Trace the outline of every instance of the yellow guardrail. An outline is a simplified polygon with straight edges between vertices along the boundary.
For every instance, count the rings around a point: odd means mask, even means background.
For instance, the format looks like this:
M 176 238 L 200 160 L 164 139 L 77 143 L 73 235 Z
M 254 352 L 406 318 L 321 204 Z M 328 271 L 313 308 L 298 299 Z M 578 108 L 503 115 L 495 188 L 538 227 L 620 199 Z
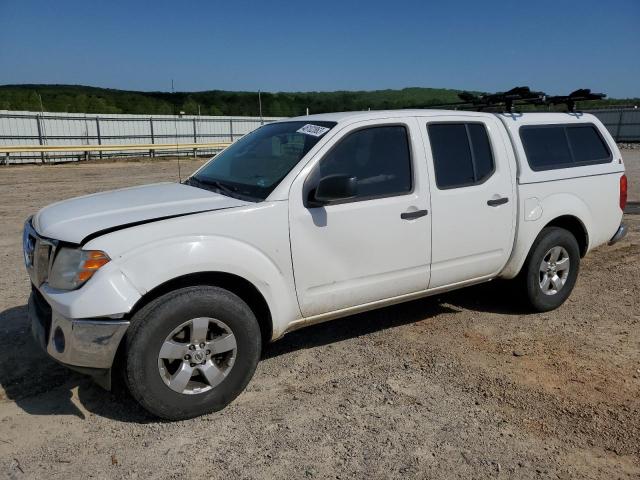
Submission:
M 218 142 L 214 143 L 208 143 L 152 144 L 138 144 L 82 145 L 16 145 L 10 146 L 4 145 L 0 145 L 0 154 L 23 153 L 73 152 L 103 152 L 124 151 L 187 150 L 210 149 L 220 149 L 225 148 L 231 144 L 231 142 Z

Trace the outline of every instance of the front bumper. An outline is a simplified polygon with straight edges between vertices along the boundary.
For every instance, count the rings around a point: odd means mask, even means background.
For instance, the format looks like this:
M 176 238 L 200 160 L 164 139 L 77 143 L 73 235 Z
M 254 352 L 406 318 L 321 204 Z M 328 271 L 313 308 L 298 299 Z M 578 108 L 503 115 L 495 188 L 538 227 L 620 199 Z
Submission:
M 42 295 L 34 288 L 28 303 L 28 311 L 33 337 L 48 355 L 58 362 L 86 373 L 91 373 L 92 369 L 101 370 L 110 369 L 112 365 L 119 345 L 129 325 L 127 320 L 98 319 L 71 319 L 64 317 L 51 308 Z
M 608 245 L 610 246 L 616 243 L 626 236 L 628 230 L 626 226 L 627 225 L 621 224 L 620 225 L 617 231 L 613 237 L 609 240 Z

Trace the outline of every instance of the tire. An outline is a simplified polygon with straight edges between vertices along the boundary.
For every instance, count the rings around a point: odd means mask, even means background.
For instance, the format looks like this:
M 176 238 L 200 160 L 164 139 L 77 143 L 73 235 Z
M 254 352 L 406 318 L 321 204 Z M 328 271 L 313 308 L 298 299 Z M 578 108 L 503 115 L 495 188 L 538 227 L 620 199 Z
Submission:
M 572 233 L 562 228 L 556 227 L 545 227 L 537 237 L 524 264 L 521 274 L 526 299 L 532 309 L 538 312 L 546 312 L 557 308 L 563 304 L 571 293 L 575 285 L 579 271 L 580 263 L 580 250 L 576 239 Z M 543 265 L 548 270 L 543 272 Z M 568 263 L 564 263 L 566 258 Z M 557 260 L 553 261 L 558 256 Z
M 209 286 L 195 286 L 180 289 L 166 294 L 151 302 L 134 315 L 126 337 L 125 350 L 125 381 L 133 397 L 151 414 L 169 420 L 187 419 L 223 409 L 243 391 L 253 375 L 261 353 L 261 334 L 257 319 L 247 304 L 235 294 L 221 288 Z

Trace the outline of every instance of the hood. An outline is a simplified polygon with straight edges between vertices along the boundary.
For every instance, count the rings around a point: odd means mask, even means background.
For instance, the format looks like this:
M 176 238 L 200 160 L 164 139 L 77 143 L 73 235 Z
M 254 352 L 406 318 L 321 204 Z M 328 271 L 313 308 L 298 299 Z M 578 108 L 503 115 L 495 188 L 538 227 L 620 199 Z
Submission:
M 163 218 L 248 205 L 248 202 L 194 187 L 175 183 L 161 183 L 121 189 L 74 198 L 49 205 L 38 212 L 33 219 L 33 227 L 43 237 L 79 244 L 86 238 L 95 234 Z

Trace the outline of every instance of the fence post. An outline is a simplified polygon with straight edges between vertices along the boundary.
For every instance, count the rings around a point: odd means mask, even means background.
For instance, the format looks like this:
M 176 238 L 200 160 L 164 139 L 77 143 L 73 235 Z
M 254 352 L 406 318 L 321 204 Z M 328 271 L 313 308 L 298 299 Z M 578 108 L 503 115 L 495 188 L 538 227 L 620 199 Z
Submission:
M 229 129 L 230 141 L 232 144 L 233 140 L 233 120 L 231 117 L 229 120 Z
M 197 143 L 197 128 L 196 119 L 194 116 L 193 121 L 193 135 L 194 143 Z M 197 158 L 197 148 L 196 146 L 193 150 L 193 153 L 194 159 Z
M 155 142 L 154 134 L 153 117 L 149 117 L 149 121 L 151 140 L 151 144 L 154 144 Z M 155 158 L 155 150 L 151 149 L 149 153 L 150 153 L 150 157 Z
M 85 145 L 89 146 L 90 145 L 90 141 L 88 127 L 87 115 L 85 114 L 84 113 L 85 127 Z M 86 150 L 88 151 L 84 151 L 85 161 L 89 161 L 90 159 L 90 151 Z
M 620 112 L 619 119 L 614 140 L 617 142 L 621 141 L 620 140 L 620 133 L 622 124 L 622 120 L 624 111 L 623 109 L 620 109 Z
M 43 141 L 42 128 L 40 114 L 36 114 L 34 118 L 36 119 L 39 142 L 39 145 L 43 146 Z M 40 152 L 41 158 L 41 163 L 45 164 L 45 156 L 44 152 Z
M 98 115 L 95 119 L 96 123 L 96 128 L 98 145 L 102 145 L 101 140 L 100 124 Z M 99 157 L 102 161 L 103 155 L 102 150 L 100 150 L 99 153 Z

